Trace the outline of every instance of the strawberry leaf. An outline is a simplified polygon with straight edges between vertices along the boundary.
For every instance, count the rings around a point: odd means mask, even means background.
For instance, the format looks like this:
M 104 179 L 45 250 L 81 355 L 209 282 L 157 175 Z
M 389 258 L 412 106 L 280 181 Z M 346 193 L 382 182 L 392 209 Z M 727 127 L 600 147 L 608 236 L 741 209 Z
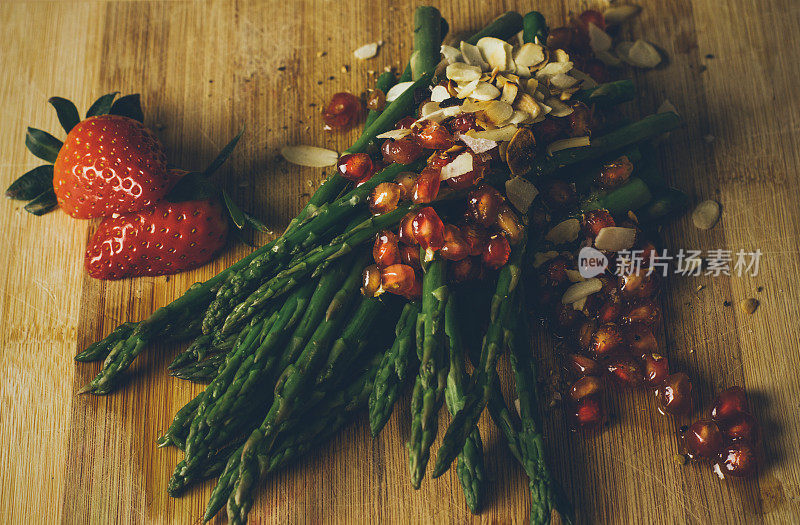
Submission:
M 121 97 L 112 104 L 109 113 L 111 114 L 125 116 L 143 123 L 144 117 L 143 112 L 141 107 L 140 96 L 139 94 L 132 94 Z
M 244 126 L 240 131 L 220 152 L 217 156 L 206 169 L 204 173 L 205 175 L 210 177 L 228 158 L 241 138 L 244 132 Z
M 63 143 L 52 135 L 44 131 L 29 127 L 25 139 L 25 143 L 30 152 L 41 159 L 49 162 L 54 163 L 57 157 L 59 151 Z
M 79 113 L 74 103 L 67 99 L 60 97 L 51 97 L 48 101 L 55 109 L 59 121 L 66 133 L 70 132 L 72 128 L 80 122 L 80 118 Z
M 269 231 L 269 228 L 262 222 L 247 212 L 245 210 L 244 214 L 247 221 L 250 226 L 256 230 L 260 232 L 265 233 Z
M 53 188 L 53 164 L 46 164 L 33 169 L 22 175 L 9 186 L 5 193 L 6 197 L 19 200 L 30 200 L 47 191 Z
M 109 114 L 114 99 L 119 92 L 114 92 L 102 96 L 93 103 L 86 114 L 86 118 L 94 116 Z
M 208 199 L 217 196 L 217 189 L 211 184 L 205 174 L 198 172 L 189 172 L 181 178 L 165 198 L 168 202 L 179 202 Z
M 229 215 L 235 227 L 239 230 L 243 229 L 247 221 L 245 214 L 238 206 L 224 189 L 222 191 L 223 200 Z
M 50 211 L 56 207 L 58 203 L 57 202 L 56 196 L 53 190 L 49 189 L 30 201 L 24 208 L 28 212 L 34 215 L 40 216 Z

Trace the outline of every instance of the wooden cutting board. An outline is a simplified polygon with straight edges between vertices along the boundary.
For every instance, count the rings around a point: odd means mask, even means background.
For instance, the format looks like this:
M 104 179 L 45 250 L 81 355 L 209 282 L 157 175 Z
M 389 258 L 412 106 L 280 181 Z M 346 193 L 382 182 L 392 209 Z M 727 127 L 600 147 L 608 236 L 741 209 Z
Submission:
M 664 174 L 696 202 L 712 197 L 723 205 L 722 221 L 710 231 L 698 231 L 686 216 L 663 230 L 667 248 L 763 251 L 758 277 L 672 277 L 663 296 L 666 354 L 693 377 L 705 407 L 718 390 L 736 383 L 747 387 L 764 430 L 763 452 L 767 459 L 757 480 L 720 483 L 709 468 L 675 463 L 677 423 L 657 415 L 651 396 L 637 391 L 611 395 L 615 424 L 599 434 L 571 433 L 560 405 L 544 409 L 547 443 L 554 471 L 577 506 L 581 522 L 646 523 L 787 523 L 800 521 L 800 381 L 799 267 L 800 243 L 800 61 L 800 4 L 793 0 L 729 1 L 645 0 L 643 14 L 624 31 L 660 45 L 669 65 L 635 76 L 642 96 L 624 111 L 634 115 L 652 112 L 668 97 L 687 122 L 658 151 Z M 38 163 L 23 147 L 25 126 L 59 129 L 48 96 L 67 96 L 84 109 L 99 95 L 110 91 L 141 92 L 147 121 L 168 145 L 170 162 L 194 169 L 203 167 L 244 124 L 248 131 L 225 171 L 233 196 L 277 231 L 282 230 L 323 176 L 322 171 L 289 166 L 276 158 L 284 144 L 309 143 L 343 150 L 355 136 L 323 133 L 319 108 L 336 90 L 360 92 L 374 84 L 374 72 L 404 64 L 411 47 L 413 1 L 318 1 L 3 3 L 0 7 L 2 125 L 0 129 L 2 187 Z M 168 377 L 164 368 L 177 349 L 170 345 L 151 349 L 137 361 L 124 387 L 109 397 L 76 396 L 76 390 L 97 372 L 97 364 L 76 365 L 71 357 L 124 320 L 138 320 L 180 295 L 192 282 L 208 278 L 250 250 L 242 244 L 231 247 L 215 263 L 183 275 L 105 283 L 86 278 L 82 269 L 82 250 L 96 223 L 71 220 L 59 211 L 37 219 L 15 201 L 0 202 L 0 318 L 4 324 L 0 336 L 0 519 L 14 523 L 198 523 L 212 486 L 209 481 L 178 500 L 166 495 L 166 483 L 180 453 L 153 445 L 176 411 L 202 387 Z M 491 422 L 483 421 L 489 490 L 484 514 L 471 518 L 452 472 L 414 492 L 407 479 L 406 451 L 408 403 L 402 402 L 381 437 L 372 441 L 363 416 L 327 445 L 262 484 L 251 522 L 525 522 L 530 500 L 523 472 L 511 459 Z M 587 2 L 437 1 L 453 32 L 474 30 L 507 9 L 540 8 L 554 27 Z M 384 41 L 377 58 L 358 62 L 351 52 L 361 44 Z M 744 314 L 736 304 L 752 296 L 761 302 L 754 315 Z M 542 332 L 534 341 L 548 363 L 552 347 Z

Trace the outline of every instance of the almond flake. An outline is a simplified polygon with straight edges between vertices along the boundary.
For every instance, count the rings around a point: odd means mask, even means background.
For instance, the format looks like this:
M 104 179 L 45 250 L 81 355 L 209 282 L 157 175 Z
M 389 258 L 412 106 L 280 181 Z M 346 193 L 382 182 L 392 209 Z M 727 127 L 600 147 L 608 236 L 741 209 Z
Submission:
M 413 82 L 410 81 L 406 82 L 402 82 L 395 85 L 386 93 L 386 101 L 391 102 L 395 100 L 410 87 L 413 85 Z
M 507 180 L 505 184 L 506 195 L 509 201 L 515 209 L 524 214 L 526 213 L 538 194 L 538 190 L 534 184 L 523 178 L 518 176 Z
M 440 110 L 439 103 L 431 101 L 424 104 L 420 109 L 420 115 L 422 119 L 426 119 L 432 114 Z
M 637 5 L 627 4 L 620 5 L 616 5 L 608 8 L 603 12 L 603 18 L 608 25 L 618 25 L 637 15 L 641 11 L 641 7 Z
M 373 42 L 362 46 L 356 49 L 354 52 L 355 57 L 361 60 L 371 59 L 377 55 L 379 43 Z
M 459 85 L 457 88 L 457 96 L 460 100 L 471 96 L 474 91 L 477 87 L 480 81 L 476 79 L 468 83 L 463 85 Z
M 446 45 L 442 45 L 440 49 L 441 54 L 448 65 L 462 60 L 462 55 L 460 51 L 454 47 Z
M 554 53 L 554 56 L 555 62 L 569 62 L 569 56 L 567 52 L 565 50 L 561 49 L 556 49 Z
M 570 72 L 570 75 L 576 78 L 581 82 L 580 87 L 583 89 L 589 89 L 597 87 L 598 83 L 589 75 L 579 70 L 573 68 Z
M 715 201 L 709 199 L 698 204 L 692 214 L 692 219 L 694 224 L 698 229 L 705 230 L 711 229 L 717 222 L 720 216 L 720 205 Z
M 596 57 L 604 64 L 611 67 L 619 67 L 622 63 L 622 59 L 611 51 L 602 51 L 596 53 Z
M 442 85 L 437 85 L 432 89 L 431 96 L 431 101 L 436 102 L 441 102 L 450 98 L 451 96 L 446 87 Z
M 504 102 L 509 104 L 513 104 L 517 97 L 519 90 L 519 85 L 516 83 L 510 81 L 506 81 L 502 87 L 502 94 L 500 100 Z
M 339 155 L 336 151 L 307 145 L 298 145 L 296 146 L 285 146 L 281 148 L 280 152 L 283 157 L 289 162 L 297 165 L 311 167 L 324 167 L 336 165 Z
M 631 47 L 628 52 L 628 62 L 636 67 L 645 68 L 655 68 L 661 61 L 661 56 L 653 45 L 639 38 Z
M 562 297 L 562 304 L 570 304 L 585 298 L 600 291 L 603 285 L 601 280 L 597 278 L 593 278 L 576 283 L 572 285 L 567 289 Z
M 562 150 L 575 148 L 586 147 L 590 145 L 590 136 L 583 136 L 581 137 L 573 137 L 552 142 L 548 145 L 547 150 L 548 155 L 551 156 L 555 153 Z
M 566 74 L 572 69 L 573 63 L 571 62 L 551 62 L 546 65 L 535 74 L 537 79 L 546 79 L 554 76 L 558 74 Z
M 595 247 L 599 250 L 616 252 L 630 249 L 634 244 L 636 237 L 636 231 L 634 228 L 614 227 L 605 227 L 600 229 L 595 239 Z
M 529 68 L 538 65 L 546 59 L 545 48 L 540 45 L 532 43 L 526 43 L 518 50 L 514 56 L 514 61 L 517 66 L 529 70 Z
M 467 83 L 481 79 L 481 69 L 477 66 L 472 66 L 461 62 L 457 62 L 447 66 L 446 71 L 446 77 L 451 80 L 461 83 Z
M 658 114 L 671 112 L 677 114 L 679 114 L 675 106 L 666 98 L 659 107 L 656 112 Z
M 412 133 L 412 130 L 409 128 L 403 128 L 401 129 L 393 129 L 376 136 L 376 138 L 381 139 L 393 139 L 395 140 L 406 137 Z
M 588 31 L 590 42 L 590 46 L 593 52 L 596 53 L 610 50 L 612 46 L 612 38 L 605 32 L 594 24 L 590 22 L 588 25 Z
M 441 168 L 440 180 L 444 180 L 463 175 L 472 171 L 473 169 L 473 156 L 469 153 L 463 153 Z
M 480 154 L 489 151 L 494 148 L 499 144 L 495 141 L 487 139 L 473 137 L 465 134 L 459 134 L 458 139 L 460 140 L 476 154 Z
M 549 114 L 555 117 L 564 117 L 572 114 L 574 110 L 559 100 L 554 98 L 549 98 L 545 100 L 547 106 L 551 107 Z
M 510 104 L 497 100 L 493 100 L 484 111 L 485 116 L 493 123 L 498 126 L 507 121 L 512 115 L 514 110 Z
M 554 244 L 560 244 L 572 242 L 576 240 L 580 231 L 581 226 L 579 220 L 575 218 L 571 218 L 561 222 L 556 225 L 546 234 L 545 239 Z
M 474 138 L 480 138 L 499 142 L 510 141 L 519 128 L 513 125 L 508 125 L 503 127 L 495 129 L 478 131 L 474 130 L 470 130 L 467 134 Z
M 481 70 L 490 70 L 488 63 L 484 60 L 480 50 L 475 46 L 463 41 L 460 44 L 460 49 L 464 61 L 469 65 L 481 67 Z
M 551 86 L 559 90 L 566 90 L 574 86 L 578 81 L 577 79 L 565 74 L 557 74 L 550 78 L 550 82 Z
M 510 119 L 505 123 L 516 125 L 530 123 L 533 119 L 531 115 L 526 112 L 521 110 L 515 109 Z
M 487 101 L 495 99 L 499 97 L 501 93 L 499 89 L 493 85 L 486 82 L 478 82 L 473 91 L 468 96 L 476 100 L 483 101 Z
M 518 96 L 514 108 L 528 114 L 532 118 L 537 118 L 542 111 L 540 104 L 528 93 L 524 93 Z
M 498 38 L 492 37 L 484 37 L 477 41 L 477 47 L 481 52 L 484 59 L 489 65 L 490 69 L 496 69 L 500 71 L 507 71 L 516 70 L 512 58 L 512 46 L 507 42 Z

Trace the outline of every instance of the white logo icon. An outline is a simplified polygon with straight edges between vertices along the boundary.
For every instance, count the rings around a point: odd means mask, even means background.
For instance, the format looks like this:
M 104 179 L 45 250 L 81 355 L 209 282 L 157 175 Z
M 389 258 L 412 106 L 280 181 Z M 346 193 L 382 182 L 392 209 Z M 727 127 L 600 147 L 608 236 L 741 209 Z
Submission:
M 581 276 L 588 279 L 604 273 L 608 267 L 609 262 L 607 258 L 603 253 L 592 247 L 586 246 L 580 250 L 578 257 L 578 269 Z

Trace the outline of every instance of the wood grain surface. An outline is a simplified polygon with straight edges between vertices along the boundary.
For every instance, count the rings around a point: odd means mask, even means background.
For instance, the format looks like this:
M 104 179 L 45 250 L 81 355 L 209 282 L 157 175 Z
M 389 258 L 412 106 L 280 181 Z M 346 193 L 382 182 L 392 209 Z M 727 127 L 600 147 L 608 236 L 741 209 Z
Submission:
M 722 221 L 711 231 L 697 231 L 686 216 L 664 230 L 667 248 L 762 250 L 761 271 L 757 277 L 672 277 L 663 296 L 666 354 L 691 374 L 706 406 L 719 389 L 738 383 L 751 391 L 764 432 L 764 465 L 756 480 L 720 483 L 709 468 L 675 463 L 677 423 L 657 415 L 651 396 L 636 391 L 612 396 L 614 425 L 599 434 L 572 434 L 560 406 L 545 408 L 546 436 L 554 471 L 577 506 L 581 523 L 791 523 L 800 521 L 800 380 L 800 284 L 800 175 L 800 4 L 795 0 L 645 0 L 643 13 L 625 31 L 658 44 L 669 58 L 666 67 L 635 76 L 642 95 L 627 111 L 634 115 L 653 111 L 668 97 L 687 122 L 660 149 L 660 162 L 669 179 L 697 201 L 713 197 L 723 205 Z M 141 92 L 147 121 L 167 144 L 170 162 L 197 170 L 245 124 L 247 133 L 225 170 L 230 190 L 240 202 L 280 232 L 324 175 L 321 170 L 299 169 L 276 159 L 279 146 L 304 142 L 343 150 L 355 136 L 323 133 L 319 108 L 335 90 L 364 91 L 384 67 L 401 67 L 410 52 L 414 1 L 243 1 L 205 1 L 0 3 L 1 186 L 38 164 L 22 145 L 26 126 L 59 129 L 47 97 L 65 95 L 84 108 L 105 91 Z M 198 523 L 213 484 L 206 483 L 177 500 L 166 495 L 166 483 L 180 453 L 153 445 L 176 411 L 202 387 L 168 377 L 164 368 L 177 350 L 173 345 L 151 349 L 137 361 L 124 387 L 109 397 L 76 396 L 76 390 L 97 372 L 97 364 L 75 365 L 72 356 L 124 320 L 138 320 L 180 295 L 192 282 L 208 278 L 250 250 L 238 243 L 212 264 L 183 275 L 105 283 L 83 275 L 83 246 L 97 223 L 72 220 L 59 211 L 37 219 L 15 201 L 0 202 L 0 521 L 15 523 Z M 379 439 L 372 440 L 363 417 L 309 457 L 264 482 L 251 517 L 252 523 L 395 522 L 405 523 L 526 522 L 530 497 L 525 479 L 489 421 L 482 421 L 490 483 L 485 512 L 476 518 L 468 514 L 453 471 L 414 492 L 408 481 L 405 447 L 409 411 L 404 401 Z M 576 1 L 471 1 L 437 3 L 454 32 L 474 30 L 505 10 L 539 8 L 554 26 L 564 22 L 569 12 L 588 6 Z M 376 39 L 384 42 L 376 59 L 356 61 L 351 51 Z M 749 296 L 761 301 L 756 314 L 746 315 L 735 305 Z M 547 363 L 553 346 L 543 331 L 535 339 Z

